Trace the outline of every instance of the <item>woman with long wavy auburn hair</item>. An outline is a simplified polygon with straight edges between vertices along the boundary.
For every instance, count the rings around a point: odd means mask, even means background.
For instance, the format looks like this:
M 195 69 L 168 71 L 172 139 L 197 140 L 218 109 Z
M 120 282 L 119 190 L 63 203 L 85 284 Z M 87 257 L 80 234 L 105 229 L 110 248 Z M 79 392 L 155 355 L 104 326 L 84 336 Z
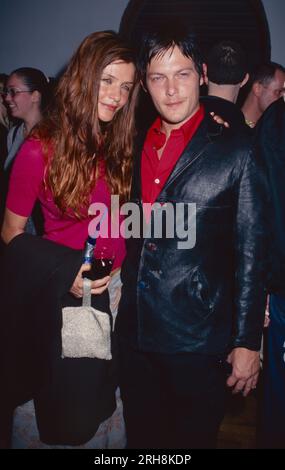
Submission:
M 4 242 L 8 243 L 18 235 L 23 234 L 26 222 L 36 201 L 39 200 L 44 218 L 44 238 L 58 245 L 64 245 L 74 250 L 82 250 L 88 235 L 88 227 L 91 220 L 88 210 L 92 203 L 101 203 L 110 208 L 112 194 L 119 195 L 121 204 L 128 199 L 131 182 L 135 109 L 139 87 L 133 52 L 117 33 L 109 31 L 92 33 L 83 41 L 71 60 L 56 89 L 54 105 L 48 116 L 39 123 L 22 146 L 16 158 L 11 176 L 2 235 Z M 97 238 L 96 248 L 109 244 L 115 253 L 113 269 L 117 272 L 125 255 L 125 247 L 123 238 L 112 238 L 108 231 L 107 238 Z M 92 282 L 93 300 L 98 301 L 106 296 L 111 277 L 107 276 Z M 83 263 L 75 278 L 68 294 L 81 301 L 83 290 L 82 272 L 91 269 Z M 41 439 L 50 444 L 81 444 L 91 438 L 96 429 L 79 438 L 42 438 L 43 433 L 40 428 Z M 84 403 L 84 392 L 88 392 L 82 386 L 82 401 L 70 410 L 68 429 L 84 426 L 83 411 L 75 410 L 81 424 L 70 424 L 70 414 L 76 406 L 88 406 Z M 53 415 L 62 411 L 68 401 L 63 399 L 59 404 L 52 403 Z M 68 385 L 59 384 L 61 389 L 69 396 Z M 86 420 L 91 420 L 94 414 L 90 413 Z M 53 429 L 57 427 L 55 415 Z M 49 395 L 48 389 L 45 394 L 45 401 Z M 73 384 L 78 379 L 74 375 Z M 111 415 L 105 413 L 105 418 Z
M 118 194 L 122 203 L 128 199 L 131 181 L 133 140 L 134 132 L 134 113 L 139 86 L 132 52 L 114 32 L 98 32 L 92 34 L 85 39 L 73 57 L 57 88 L 54 109 L 34 130 L 31 136 L 20 150 L 12 173 L 5 217 L 2 232 L 2 237 L 6 243 L 23 231 L 28 216 L 37 197 L 41 202 L 45 224 L 45 238 L 81 250 L 88 235 L 88 226 L 91 220 L 88 214 L 89 205 L 94 202 L 102 202 L 108 205 L 110 194 Z M 118 267 L 124 255 L 124 244 L 122 239 L 112 240 L 117 255 L 114 264 L 114 268 Z M 71 290 L 75 296 L 82 297 L 82 283 L 81 272 L 90 268 L 83 266 Z M 92 282 L 92 294 L 100 294 L 107 286 L 109 278 Z M 99 249 L 101 241 L 100 237 L 96 243 Z

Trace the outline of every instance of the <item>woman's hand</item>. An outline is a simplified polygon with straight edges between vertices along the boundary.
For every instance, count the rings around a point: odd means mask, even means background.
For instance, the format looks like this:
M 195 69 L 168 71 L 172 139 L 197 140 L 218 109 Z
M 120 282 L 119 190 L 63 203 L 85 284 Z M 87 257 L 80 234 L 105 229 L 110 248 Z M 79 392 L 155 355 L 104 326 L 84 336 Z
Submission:
M 70 291 L 74 296 L 78 298 L 82 298 L 83 296 L 83 280 L 82 273 L 91 269 L 91 265 L 89 264 L 83 264 L 80 269 L 78 273 L 70 290 Z M 91 289 L 91 294 L 99 295 L 100 294 L 104 292 L 108 287 L 110 280 L 110 276 L 106 276 L 106 277 L 93 281 L 92 280 Z
M 231 127 L 230 126 L 228 122 L 227 122 L 221 117 L 213 112 L 210 112 L 211 117 L 212 115 L 213 120 L 227 128 Z

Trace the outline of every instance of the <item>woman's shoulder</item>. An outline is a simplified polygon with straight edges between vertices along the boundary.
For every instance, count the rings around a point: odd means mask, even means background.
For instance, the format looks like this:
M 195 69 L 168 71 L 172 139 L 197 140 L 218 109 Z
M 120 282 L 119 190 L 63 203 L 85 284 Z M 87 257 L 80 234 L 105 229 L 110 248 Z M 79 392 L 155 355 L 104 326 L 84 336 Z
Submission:
M 22 144 L 17 154 L 15 161 L 15 166 L 19 168 L 25 167 L 29 169 L 30 172 L 37 173 L 42 173 L 46 164 L 46 160 L 44 152 L 44 146 L 41 140 L 34 137 L 28 137 Z

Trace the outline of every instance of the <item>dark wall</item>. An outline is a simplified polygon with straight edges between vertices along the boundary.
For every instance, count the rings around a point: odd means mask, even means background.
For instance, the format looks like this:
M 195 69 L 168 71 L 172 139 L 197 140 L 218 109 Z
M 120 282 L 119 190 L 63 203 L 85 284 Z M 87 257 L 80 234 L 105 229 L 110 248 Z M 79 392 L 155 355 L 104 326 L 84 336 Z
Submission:
M 93 31 L 104 29 L 113 29 L 118 30 L 121 18 L 129 2 L 128 0 L 0 0 L 0 16 L 1 20 L 0 35 L 0 72 L 9 72 L 18 67 L 26 65 L 41 68 L 47 75 L 54 76 L 63 67 L 84 37 Z M 284 32 L 285 0 L 263 0 L 264 8 L 267 15 L 271 35 L 272 59 L 285 64 Z M 200 16 L 204 18 L 204 11 L 202 5 L 204 0 L 199 0 Z M 236 0 L 225 0 L 226 5 Z M 144 4 L 143 0 L 139 0 L 139 4 Z M 213 5 L 215 0 L 210 0 Z M 155 0 L 159 3 L 162 0 Z
M 141 35 L 144 31 L 155 30 L 162 24 L 166 22 L 171 25 L 181 23 L 185 24 L 198 35 L 202 49 L 205 53 L 214 43 L 227 39 L 239 42 L 248 55 L 249 65 L 253 68 L 259 63 L 269 60 L 271 55 L 270 35 L 265 11 L 261 0 L 130 0 L 121 22 L 120 30 L 136 44 L 140 44 Z

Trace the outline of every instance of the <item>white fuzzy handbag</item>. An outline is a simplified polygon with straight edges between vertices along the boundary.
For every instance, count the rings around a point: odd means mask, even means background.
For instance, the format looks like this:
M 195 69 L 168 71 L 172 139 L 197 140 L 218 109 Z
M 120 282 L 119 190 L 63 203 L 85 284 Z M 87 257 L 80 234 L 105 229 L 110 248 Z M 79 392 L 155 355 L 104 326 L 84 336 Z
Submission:
M 62 312 L 62 358 L 95 358 L 107 360 L 112 359 L 111 348 L 111 325 L 110 316 L 105 312 L 100 311 L 91 307 L 91 280 L 84 278 L 83 283 L 83 301 L 81 307 L 63 307 Z

